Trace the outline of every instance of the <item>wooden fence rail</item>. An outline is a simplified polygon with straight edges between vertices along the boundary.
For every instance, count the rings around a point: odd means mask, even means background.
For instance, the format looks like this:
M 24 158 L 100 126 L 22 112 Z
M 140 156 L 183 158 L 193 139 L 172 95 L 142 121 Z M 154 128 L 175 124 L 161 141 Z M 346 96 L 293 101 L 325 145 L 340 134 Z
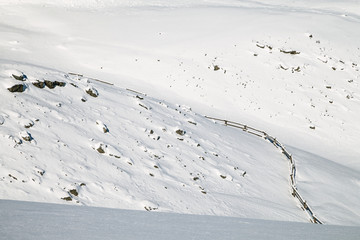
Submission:
M 285 157 L 289 160 L 290 172 L 290 185 L 293 198 L 294 197 L 298 200 L 301 205 L 303 210 L 307 213 L 309 217 L 311 222 L 317 224 L 323 224 L 315 215 L 313 211 L 307 202 L 303 198 L 298 191 L 296 185 L 296 167 L 295 162 L 292 156 L 279 141 L 275 138 L 269 135 L 265 132 L 252 127 L 247 126 L 247 125 L 227 120 L 205 116 L 207 118 L 216 121 L 223 122 L 227 126 L 236 128 L 241 129 L 246 132 L 251 134 L 262 138 L 268 141 L 273 144 L 276 148 L 280 148 Z

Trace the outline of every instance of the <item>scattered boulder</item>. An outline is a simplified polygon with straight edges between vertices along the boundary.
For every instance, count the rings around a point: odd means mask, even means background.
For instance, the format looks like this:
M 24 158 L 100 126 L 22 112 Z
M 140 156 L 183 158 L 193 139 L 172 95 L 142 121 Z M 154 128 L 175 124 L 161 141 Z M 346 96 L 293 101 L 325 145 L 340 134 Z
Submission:
M 3 125 L 5 121 L 4 117 L 0 115 L 0 125 Z
M 185 135 L 186 131 L 184 130 L 179 129 L 175 131 L 177 132 L 176 133 L 181 136 Z
M 214 66 L 214 71 L 216 71 L 220 70 L 220 67 L 217 65 Z
M 56 87 L 55 82 L 49 81 L 50 80 L 45 80 L 44 82 L 47 87 L 51 89 L 55 88 Z
M 102 154 L 106 153 L 105 152 L 103 148 L 101 147 L 103 146 L 99 146 L 97 149 L 98 152 Z
M 20 132 L 19 134 L 21 138 L 25 141 L 31 141 L 33 139 L 30 133 L 26 131 L 22 131 L 24 132 Z
M 52 89 L 56 87 L 57 86 L 63 87 L 67 84 L 64 82 L 54 81 L 44 80 L 44 84 L 49 88 Z
M 64 82 L 55 81 L 55 84 L 60 87 L 65 87 L 66 83 Z
M 97 120 L 96 123 L 98 125 L 99 129 L 101 129 L 104 133 L 108 133 L 109 131 L 108 127 L 103 123 L 99 120 Z
M 24 92 L 26 88 L 26 85 L 24 84 L 17 84 L 7 89 L 11 92 Z
M 76 189 L 72 189 L 68 191 L 70 192 L 69 193 L 74 196 L 78 196 L 78 191 Z
M 104 154 L 105 152 L 105 150 L 107 146 L 102 143 L 99 143 L 95 148 L 100 154 Z
M 157 208 L 148 206 L 144 206 L 144 209 L 147 211 L 153 211 L 159 209 Z
M 24 122 L 24 126 L 25 128 L 29 128 L 33 126 L 34 126 L 34 122 L 32 120 L 28 120 L 25 124 Z
M 85 90 L 86 92 L 86 93 L 93 97 L 98 97 L 99 93 L 98 92 L 95 88 L 91 87 L 89 87 Z
M 19 81 L 26 81 L 27 77 L 27 76 L 22 73 L 21 75 L 17 75 L 13 74 L 12 75 L 13 78 Z
M 69 195 L 69 197 L 64 197 L 60 199 L 67 201 L 72 201 L 72 199 Z
M 32 82 L 32 84 L 36 87 L 41 89 L 45 87 L 45 83 L 38 80 L 36 82 Z
M 292 71 L 292 73 L 296 72 L 300 72 L 301 70 L 299 65 L 298 67 L 294 68 L 293 66 Z

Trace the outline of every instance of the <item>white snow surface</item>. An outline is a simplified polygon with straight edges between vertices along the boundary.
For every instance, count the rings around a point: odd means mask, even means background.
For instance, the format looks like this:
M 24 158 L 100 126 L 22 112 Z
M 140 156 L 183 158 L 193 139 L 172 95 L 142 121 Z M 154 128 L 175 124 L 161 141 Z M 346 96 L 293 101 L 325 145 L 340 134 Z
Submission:
M 288 239 L 297 240 L 316 238 L 322 240 L 340 239 L 357 240 L 360 233 L 360 227 L 314 225 L 303 223 L 269 221 L 263 220 L 226 217 L 191 215 L 134 211 L 102 208 L 68 206 L 53 204 L 24 202 L 0 200 L 0 230 L 2 238 L 18 240 L 23 239 L 30 240 L 35 239 L 39 240 L 46 239 L 60 240 L 64 239 L 99 239 L 103 240 L 112 239 L 129 239 L 133 240 L 144 239 L 156 240 L 169 239 L 237 239 L 268 240 L 284 240 Z
M 359 146 L 360 70 L 360 1 L 270 1 L 164 1 L 88 1 L 2 0 L 0 6 L 0 199 L 10 199 L 140 210 L 306 222 L 307 217 L 290 193 L 288 161 L 283 154 L 268 142 L 237 129 L 228 128 L 202 117 L 207 115 L 245 123 L 270 133 L 286 145 L 296 161 L 298 189 L 321 220 L 326 224 L 360 225 L 360 151 Z M 66 86 L 37 88 L 32 83 L 38 80 L 62 81 Z M 27 87 L 23 93 L 11 93 L 6 89 L 22 82 Z M 24 82 L 15 79 L 12 75 L 27 75 Z M 90 89 L 97 97 L 87 94 Z

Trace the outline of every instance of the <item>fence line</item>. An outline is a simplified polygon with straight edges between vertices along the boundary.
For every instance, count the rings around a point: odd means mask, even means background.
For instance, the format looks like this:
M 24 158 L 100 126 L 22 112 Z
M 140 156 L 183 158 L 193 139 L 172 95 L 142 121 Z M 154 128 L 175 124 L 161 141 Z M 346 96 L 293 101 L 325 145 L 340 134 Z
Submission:
M 293 198 L 294 196 L 299 201 L 301 205 L 303 210 L 307 213 L 309 217 L 311 222 L 317 224 L 323 224 L 315 215 L 313 211 L 307 202 L 302 197 L 297 189 L 296 184 L 296 167 L 295 162 L 292 156 L 279 141 L 275 138 L 269 135 L 265 132 L 252 127 L 247 126 L 247 125 L 227 120 L 206 116 L 206 118 L 217 121 L 223 122 L 227 126 L 236 128 L 241 129 L 246 132 L 251 134 L 262 138 L 268 141 L 273 144 L 276 148 L 280 149 L 284 155 L 289 161 L 290 171 L 290 185 L 292 193 Z
M 88 79 L 103 83 L 109 85 L 115 85 L 112 83 L 108 82 L 98 79 L 90 77 L 84 77 Z M 83 74 L 73 73 L 74 72 L 70 72 L 67 74 L 79 77 L 83 77 L 85 76 Z

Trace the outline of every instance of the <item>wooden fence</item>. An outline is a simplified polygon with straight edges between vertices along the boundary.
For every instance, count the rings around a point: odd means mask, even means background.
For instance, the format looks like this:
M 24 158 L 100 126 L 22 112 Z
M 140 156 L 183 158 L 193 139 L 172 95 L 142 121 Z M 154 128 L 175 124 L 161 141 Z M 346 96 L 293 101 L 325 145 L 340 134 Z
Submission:
M 251 134 L 262 138 L 268 141 L 273 144 L 276 148 L 280 149 L 284 155 L 289 161 L 290 171 L 290 184 L 292 196 L 299 200 L 303 210 L 307 213 L 309 217 L 311 222 L 317 224 L 323 224 L 315 215 L 313 211 L 307 202 L 302 197 L 297 189 L 296 184 L 296 167 L 295 162 L 292 156 L 279 141 L 275 138 L 269 135 L 265 132 L 243 124 L 227 120 L 205 116 L 207 118 L 216 121 L 223 122 L 227 126 L 236 128 L 241 129 L 246 132 Z

